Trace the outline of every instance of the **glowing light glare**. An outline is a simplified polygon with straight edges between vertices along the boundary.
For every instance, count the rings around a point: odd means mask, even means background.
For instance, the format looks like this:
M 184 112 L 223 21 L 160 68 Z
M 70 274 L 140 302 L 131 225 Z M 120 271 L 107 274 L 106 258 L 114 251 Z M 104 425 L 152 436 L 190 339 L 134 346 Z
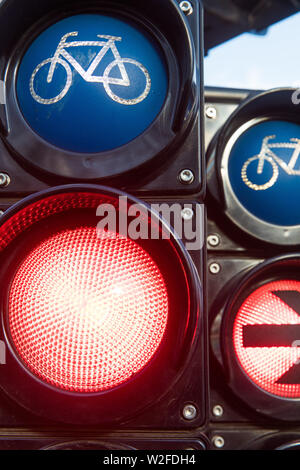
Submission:
M 291 341 L 291 344 L 276 346 L 265 333 L 265 347 L 264 345 L 264 337 L 260 342 L 260 346 L 247 346 L 245 343 L 245 326 L 250 325 L 266 325 L 266 333 L 268 330 L 268 325 L 275 325 L 277 332 L 277 336 L 285 338 L 286 332 L 286 325 L 300 325 L 300 315 L 290 306 L 276 295 L 275 292 L 286 291 L 298 291 L 300 296 L 300 282 L 291 280 L 281 280 L 266 284 L 252 292 L 239 309 L 234 322 L 233 333 L 233 341 L 236 354 L 241 366 L 247 375 L 253 382 L 266 391 L 277 396 L 289 398 L 300 398 L 300 383 L 280 383 L 283 376 L 294 367 L 296 367 L 300 358 L 300 348 Z
M 41 241 L 24 259 L 18 269 L 12 283 L 9 296 L 9 325 L 12 338 L 19 356 L 29 369 L 41 379 L 61 389 L 78 392 L 97 392 L 109 389 L 123 383 L 144 368 L 157 351 L 165 332 L 168 316 L 168 298 L 166 286 L 160 270 L 147 252 L 135 242 L 119 235 L 114 239 L 108 236 L 98 238 L 95 227 L 82 226 L 74 229 L 62 230 Z

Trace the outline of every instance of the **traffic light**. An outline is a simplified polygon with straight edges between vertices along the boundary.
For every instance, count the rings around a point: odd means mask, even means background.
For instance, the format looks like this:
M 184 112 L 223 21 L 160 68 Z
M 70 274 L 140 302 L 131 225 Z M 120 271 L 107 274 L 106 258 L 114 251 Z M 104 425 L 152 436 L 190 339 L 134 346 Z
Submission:
M 3 212 L 0 222 L 1 289 L 0 366 L 0 448 L 102 449 L 204 449 L 208 445 L 204 433 L 207 416 L 207 388 L 206 325 L 203 294 L 205 255 L 203 245 L 205 211 L 202 204 L 205 187 L 202 125 L 202 8 L 200 2 L 178 2 L 174 0 L 77 2 L 72 0 L 40 2 L 36 1 L 6 0 L 0 6 L 0 78 L 3 84 L 3 103 L 0 107 L 1 136 L 0 145 L 0 208 Z
M 208 124 L 207 131 L 210 136 L 207 152 L 208 190 L 208 290 L 211 370 L 210 368 L 211 428 L 210 436 L 215 448 L 232 449 L 296 449 L 299 441 L 299 383 L 299 314 L 300 310 L 299 235 L 298 181 L 299 177 L 300 131 L 297 106 L 295 102 L 296 89 L 279 89 L 263 92 L 221 90 L 218 94 L 212 89 L 207 91 L 206 119 Z
M 202 194 L 203 190 L 203 165 L 200 157 L 202 142 L 201 135 L 202 121 L 199 111 L 202 98 L 202 43 L 201 8 L 197 0 L 193 5 L 190 15 L 186 16 L 176 1 L 129 2 L 76 2 L 72 0 L 43 2 L 31 1 L 25 5 L 16 0 L 3 2 L 1 9 L 1 78 L 4 82 L 6 106 L 1 106 L 1 116 L 3 143 L 2 166 L 11 177 L 10 185 L 2 192 L 28 193 L 50 187 L 59 182 L 103 182 L 142 195 Z

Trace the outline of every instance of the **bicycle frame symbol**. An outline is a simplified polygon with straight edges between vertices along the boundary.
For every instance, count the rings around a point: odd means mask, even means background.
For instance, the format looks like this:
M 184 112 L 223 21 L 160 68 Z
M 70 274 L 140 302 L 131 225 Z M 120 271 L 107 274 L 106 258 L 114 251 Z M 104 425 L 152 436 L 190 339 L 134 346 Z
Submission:
M 116 41 L 122 41 L 122 37 L 103 35 L 97 35 L 102 41 L 73 41 L 67 42 L 68 38 L 78 36 L 79 32 L 71 32 L 64 35 L 61 39 L 53 56 L 43 61 L 35 68 L 30 79 L 30 91 L 33 98 L 40 104 L 49 105 L 56 103 L 63 99 L 68 92 L 73 82 L 73 77 L 70 65 L 74 68 L 85 81 L 91 83 L 102 83 L 107 94 L 112 100 L 124 105 L 135 105 L 143 101 L 149 94 L 151 87 L 151 79 L 147 69 L 140 63 L 135 60 L 128 58 L 122 58 L 116 46 Z M 47 84 L 52 82 L 55 70 L 58 64 L 64 67 L 66 74 L 66 82 L 62 91 L 55 97 L 48 99 L 39 96 L 35 88 L 35 81 L 37 73 L 47 64 L 51 64 L 49 70 L 47 77 Z M 132 64 L 142 71 L 145 77 L 146 83 L 145 88 L 141 95 L 133 99 L 124 99 L 115 94 L 111 89 L 110 85 L 120 85 L 126 87 L 130 87 L 131 83 L 126 69 L 125 64 Z M 82 67 L 78 61 L 66 50 L 82 46 L 90 47 L 93 46 L 100 47 L 100 50 L 86 70 Z M 102 76 L 93 75 L 95 71 L 105 55 L 109 50 L 113 53 L 114 59 L 106 68 Z M 109 76 L 114 67 L 118 67 L 121 78 L 115 78 Z
M 270 143 L 270 140 L 275 139 L 277 135 L 272 135 L 270 136 L 266 136 L 263 140 L 261 149 L 259 154 L 246 160 L 242 168 L 241 174 L 243 182 L 250 188 L 257 191 L 261 190 L 265 190 L 272 187 L 276 182 L 279 176 L 279 167 L 288 175 L 293 176 L 300 176 L 300 170 L 295 169 L 300 152 L 300 139 L 291 137 L 290 142 L 282 143 Z M 260 185 L 252 182 L 248 176 L 248 170 L 250 163 L 257 161 L 257 174 L 261 175 L 263 172 L 265 164 L 271 165 L 272 169 L 272 177 L 265 183 Z M 275 154 L 272 149 L 292 149 L 293 153 L 289 162 L 287 163 Z

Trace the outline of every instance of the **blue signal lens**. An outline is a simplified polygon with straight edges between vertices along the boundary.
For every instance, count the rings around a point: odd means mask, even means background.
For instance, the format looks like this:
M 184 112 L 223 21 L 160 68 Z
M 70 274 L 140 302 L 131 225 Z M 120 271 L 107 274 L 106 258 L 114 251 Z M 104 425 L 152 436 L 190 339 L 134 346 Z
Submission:
M 151 125 L 162 109 L 168 91 L 168 73 L 162 53 L 154 38 L 143 32 L 127 21 L 97 14 L 80 14 L 62 20 L 48 28 L 37 37 L 28 48 L 20 64 L 16 85 L 18 102 L 23 116 L 34 131 L 47 142 L 61 149 L 83 153 L 94 153 L 112 150 L 128 143 L 140 135 Z
M 300 195 L 300 125 L 291 122 L 276 120 L 269 120 L 260 122 L 245 130 L 236 141 L 231 149 L 228 161 L 228 175 L 231 186 L 236 197 L 241 205 L 254 216 L 265 222 L 283 227 L 300 225 L 300 211 L 299 207 Z

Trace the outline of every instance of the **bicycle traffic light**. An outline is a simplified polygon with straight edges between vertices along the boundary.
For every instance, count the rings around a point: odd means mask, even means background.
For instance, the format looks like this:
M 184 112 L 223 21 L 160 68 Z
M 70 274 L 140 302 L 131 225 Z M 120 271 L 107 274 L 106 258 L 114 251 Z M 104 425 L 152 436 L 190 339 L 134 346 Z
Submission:
M 261 93 L 225 91 L 216 96 L 213 90 L 208 90 L 207 106 L 215 109 L 215 119 L 208 118 L 211 135 L 215 133 L 209 144 L 207 152 L 208 184 L 208 221 L 209 277 L 208 288 L 211 355 L 211 400 L 212 416 L 211 437 L 220 447 L 230 449 L 274 449 L 296 448 L 300 432 L 291 433 L 286 430 L 299 426 L 299 320 L 300 305 L 299 288 L 299 215 L 298 204 L 299 178 L 300 130 L 294 89 L 278 89 Z
M 200 110 L 202 74 L 201 69 L 200 6 L 195 2 L 193 14 L 186 17 L 175 1 L 155 1 L 143 6 L 138 1 L 108 2 L 75 3 L 71 0 L 42 2 L 33 1 L 27 5 L 25 16 L 18 0 L 4 1 L 1 11 L 2 26 L 1 33 L 1 78 L 5 83 L 5 105 L 1 114 L 3 140 L 14 156 L 14 167 L 9 160 L 7 171 L 20 173 L 24 167 L 29 171 L 22 172 L 21 182 L 11 178 L 10 191 L 28 192 L 53 186 L 53 182 L 102 181 L 141 194 L 201 193 L 203 188 L 200 152 L 202 147 Z
M 72 0 L 46 2 L 7 0 L 0 6 L 0 78 L 4 83 L 3 103 L 0 107 L 0 207 L 3 212 L 0 222 L 1 289 L 0 366 L 1 409 L 0 430 L 0 448 L 117 448 L 170 449 L 205 448 L 207 441 L 203 434 L 207 416 L 207 369 L 205 345 L 205 316 L 203 298 L 204 268 L 204 210 L 201 203 L 204 194 L 202 116 L 202 10 L 200 2 L 194 0 L 186 12 L 187 2 L 168 0 L 141 3 L 135 0 L 76 2 Z M 13 428 L 21 430 L 17 445 L 12 436 Z M 23 428 L 29 429 L 28 439 L 22 439 Z M 174 439 L 173 431 L 181 434 Z

